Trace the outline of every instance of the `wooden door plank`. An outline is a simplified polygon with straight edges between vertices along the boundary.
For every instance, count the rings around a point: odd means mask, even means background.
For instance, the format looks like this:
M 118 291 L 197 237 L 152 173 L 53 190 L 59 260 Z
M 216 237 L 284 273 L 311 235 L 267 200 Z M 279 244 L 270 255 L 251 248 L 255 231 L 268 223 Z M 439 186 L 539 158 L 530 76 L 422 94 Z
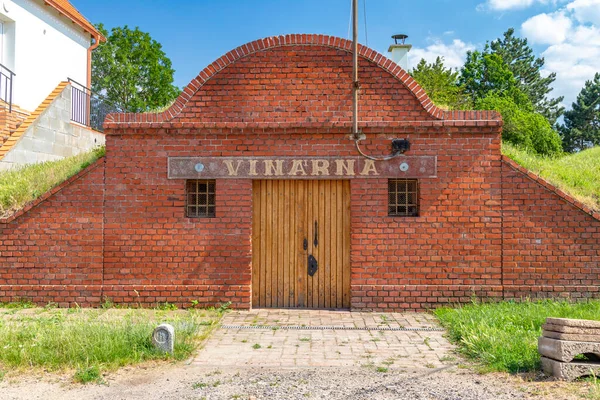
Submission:
M 322 185 L 324 193 L 324 213 L 322 222 L 323 226 L 323 245 L 322 249 L 324 254 L 322 256 L 324 263 L 324 273 L 322 276 L 322 286 L 324 287 L 323 296 L 323 307 L 329 309 L 333 307 L 331 303 L 331 255 L 332 251 L 331 240 L 331 219 L 332 215 L 331 200 L 331 187 L 333 183 L 332 181 L 324 181 Z
M 318 303 L 317 308 L 325 308 L 324 300 L 325 298 L 324 284 L 325 278 L 325 259 L 326 247 L 324 246 L 325 232 L 324 226 L 325 216 L 325 187 L 326 181 L 317 181 L 319 189 L 319 194 L 318 198 L 319 202 L 319 213 L 317 218 L 319 222 L 318 224 L 319 238 L 320 243 L 317 247 L 319 264 L 320 266 L 318 276 L 318 289 L 317 293 Z
M 283 208 L 285 207 L 284 200 L 285 181 L 276 181 L 278 189 L 277 192 L 278 196 L 277 200 L 277 204 L 275 246 L 277 250 L 277 262 L 276 266 L 277 272 L 277 307 L 284 307 L 284 270 L 285 266 L 283 262 L 284 254 L 284 243 L 283 239 L 284 235 L 284 227 L 286 223 L 284 219 L 284 213 Z
M 337 223 L 339 217 L 338 200 L 338 190 L 340 181 L 333 181 L 331 185 L 331 225 L 330 229 L 331 247 L 331 257 L 330 286 L 331 284 L 330 300 L 332 308 L 341 308 L 341 305 L 337 301 L 337 274 L 339 266 L 338 258 L 339 250 L 338 252 L 339 241 L 338 239 L 341 233 L 338 228 Z
M 290 213 L 289 211 L 290 207 L 289 200 L 289 189 L 290 181 L 283 181 L 283 219 L 279 222 L 282 226 L 283 238 L 283 256 L 282 260 L 283 280 L 283 307 L 289 308 L 290 287 L 289 270 L 289 251 L 291 243 L 291 240 L 289 236 L 289 230 L 290 222 L 289 217 Z
M 338 308 L 343 308 L 343 285 L 344 243 L 343 235 L 344 237 L 343 216 L 343 189 L 344 181 L 337 181 L 336 206 L 336 251 L 336 284 L 335 282 L 336 290 L 336 303 Z
M 306 269 L 307 252 L 303 248 L 303 243 L 306 233 L 306 228 L 305 224 L 306 218 L 306 181 L 296 181 L 296 216 L 295 220 L 296 236 L 296 245 L 298 250 L 296 253 L 296 264 L 295 262 L 297 286 L 296 291 L 296 303 L 298 307 L 307 307 L 306 284 L 307 286 L 305 273 Z
M 288 268 L 289 280 L 289 296 L 288 301 L 289 307 L 293 308 L 296 307 L 297 302 L 296 295 L 297 284 L 296 273 L 296 259 L 297 243 L 295 223 L 296 217 L 295 218 L 296 194 L 296 186 L 295 181 L 290 181 L 289 186 L 288 198 L 289 210 L 288 220 L 289 222 L 288 236 L 290 241 L 288 249 L 288 260 L 289 264 Z
M 322 299 L 321 293 L 322 289 L 321 289 L 323 269 L 323 261 L 321 253 L 322 251 L 322 239 L 323 241 L 322 230 L 323 226 L 321 222 L 322 200 L 322 188 L 321 181 L 315 181 L 315 204 L 316 208 L 314 211 L 313 219 L 312 223 L 317 235 L 318 241 L 318 245 L 314 247 L 314 255 L 318 262 L 318 269 L 315 275 L 315 280 L 313 283 L 313 294 L 314 298 L 313 300 L 314 308 L 320 308 L 322 307 L 321 303 Z M 316 228 L 314 224 L 315 220 L 318 222 Z M 312 240 L 314 241 L 314 235 Z
M 307 256 L 311 254 L 314 256 L 313 242 L 314 232 L 313 218 L 314 214 L 314 207 L 313 202 L 315 197 L 314 192 L 314 181 L 307 181 L 307 195 L 306 193 L 307 211 L 306 218 L 304 222 L 306 229 L 306 236 L 308 244 L 307 249 Z M 313 288 L 315 280 L 314 276 L 312 277 L 307 274 L 307 269 L 301 272 L 305 275 L 307 286 L 307 308 L 314 308 L 313 299 L 314 299 L 313 292 Z
M 260 302 L 260 225 L 260 181 L 253 181 L 252 185 L 253 197 L 252 210 L 253 208 L 252 223 L 252 301 L 252 307 L 258 307 Z
M 273 186 L 273 181 L 267 179 L 266 183 L 267 191 L 266 230 L 266 274 L 265 278 L 266 292 L 266 302 L 265 307 L 272 307 L 272 290 L 273 252 Z
M 260 240 L 260 247 L 261 251 L 260 256 L 260 282 L 259 286 L 260 294 L 259 307 L 266 307 L 266 260 L 267 256 L 266 241 L 266 222 L 267 206 L 266 185 L 265 181 L 260 181 L 261 205 Z
M 343 272 L 343 308 L 351 308 L 351 265 L 350 261 L 351 243 L 351 226 L 350 203 L 351 198 L 350 181 L 344 181 L 344 208 L 343 217 L 344 215 L 343 228 L 344 248 L 343 253 L 344 257 Z

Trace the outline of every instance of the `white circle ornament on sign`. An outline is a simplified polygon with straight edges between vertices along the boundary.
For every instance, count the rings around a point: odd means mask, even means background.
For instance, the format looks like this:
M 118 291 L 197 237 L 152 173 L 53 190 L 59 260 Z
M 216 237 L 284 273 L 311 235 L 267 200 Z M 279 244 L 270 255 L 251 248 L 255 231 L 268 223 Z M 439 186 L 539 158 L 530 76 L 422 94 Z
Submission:
M 401 163 L 399 167 L 399 169 L 403 172 L 404 172 L 408 171 L 409 167 L 410 166 L 406 163 Z
M 203 171 L 205 167 L 204 164 L 200 163 L 199 163 L 195 165 L 194 168 L 197 172 L 201 172 Z

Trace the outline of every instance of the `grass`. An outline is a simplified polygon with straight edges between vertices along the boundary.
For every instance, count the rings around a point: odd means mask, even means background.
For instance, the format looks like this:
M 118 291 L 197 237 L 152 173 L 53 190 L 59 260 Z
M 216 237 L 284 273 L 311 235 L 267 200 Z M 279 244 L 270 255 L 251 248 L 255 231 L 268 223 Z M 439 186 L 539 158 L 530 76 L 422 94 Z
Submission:
M 435 314 L 449 331 L 450 339 L 457 344 L 461 353 L 479 363 L 484 371 L 498 371 L 515 373 L 534 371 L 540 369 L 540 357 L 537 350 L 537 340 L 541 335 L 541 326 L 547 317 L 555 317 L 600 320 L 600 300 L 577 303 L 562 301 L 545 300 L 541 301 L 505 302 L 482 304 L 475 303 L 457 308 L 440 308 L 435 310 Z
M 600 147 L 591 148 L 575 154 L 566 154 L 556 158 L 541 156 L 524 150 L 509 143 L 503 142 L 502 147 L 502 152 L 517 163 L 539 175 L 596 211 L 600 211 Z
M 12 214 L 51 189 L 93 163 L 105 154 L 105 147 L 99 147 L 94 150 L 61 160 L 30 165 L 12 170 L 0 172 L 0 217 L 5 217 Z
M 211 332 L 217 325 L 223 312 L 219 310 L 190 310 L 104 309 L 12 308 L 0 308 L 0 370 L 17 371 L 28 368 L 41 368 L 51 371 L 74 370 L 74 380 L 84 383 L 101 381 L 103 371 L 110 371 L 122 366 L 153 360 L 185 360 Z M 175 347 L 173 355 L 161 353 L 154 348 L 151 342 L 151 336 L 155 327 L 163 322 L 172 324 L 175 328 Z

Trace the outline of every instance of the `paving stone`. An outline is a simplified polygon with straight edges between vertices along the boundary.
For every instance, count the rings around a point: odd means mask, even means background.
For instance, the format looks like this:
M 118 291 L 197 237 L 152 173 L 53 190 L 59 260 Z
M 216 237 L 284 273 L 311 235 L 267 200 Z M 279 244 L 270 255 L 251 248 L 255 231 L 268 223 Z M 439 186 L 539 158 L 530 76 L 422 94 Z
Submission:
M 541 356 L 541 362 L 543 371 L 547 374 L 563 380 L 573 380 L 583 376 L 600 375 L 600 363 L 582 362 L 562 362 Z
M 586 342 L 595 342 L 600 343 L 600 335 L 595 335 L 576 333 L 567 333 L 555 332 L 543 330 L 542 335 L 545 337 L 550 338 L 567 341 Z
M 600 328 L 600 321 L 572 319 L 547 317 L 546 319 L 546 323 L 556 325 L 575 327 L 588 328 L 596 328 L 596 329 Z
M 541 326 L 543 330 L 548 331 L 566 333 L 588 334 L 593 335 L 600 335 L 600 328 L 591 328 L 575 327 L 563 325 L 550 324 L 547 323 Z
M 573 360 L 576 355 L 583 354 L 594 354 L 600 357 L 600 343 L 592 342 L 580 342 L 560 340 L 544 337 L 540 337 L 538 340 L 538 352 L 543 356 L 564 362 L 569 362 Z
M 237 365 L 264 366 L 384 366 L 391 368 L 435 368 L 446 365 L 441 361 L 455 349 L 443 336 L 443 331 L 416 332 L 412 331 L 376 331 L 378 327 L 439 327 L 436 318 L 428 314 L 408 313 L 373 313 L 312 310 L 254 310 L 249 312 L 234 311 L 223 316 L 222 325 L 313 326 L 343 326 L 369 328 L 375 330 L 311 330 L 217 329 L 193 361 L 194 365 L 221 367 Z M 253 344 L 261 344 L 259 349 L 252 348 Z

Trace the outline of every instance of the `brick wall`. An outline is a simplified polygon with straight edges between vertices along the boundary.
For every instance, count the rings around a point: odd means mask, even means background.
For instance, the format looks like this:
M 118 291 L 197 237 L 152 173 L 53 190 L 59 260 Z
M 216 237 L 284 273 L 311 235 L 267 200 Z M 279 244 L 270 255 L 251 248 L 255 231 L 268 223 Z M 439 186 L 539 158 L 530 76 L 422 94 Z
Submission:
M 469 301 L 472 295 L 492 298 L 501 296 L 501 184 L 498 135 L 466 135 L 411 137 L 412 154 L 438 155 L 438 177 L 434 179 L 420 179 L 420 217 L 388 217 L 387 212 L 387 180 L 356 180 L 352 182 L 352 306 L 356 308 L 381 309 L 418 309 L 427 305 Z
M 503 241 L 504 245 L 503 258 L 503 279 L 505 296 L 510 298 L 533 297 L 600 298 L 600 215 L 595 217 L 580 203 L 524 170 L 509 159 L 505 159 L 502 165 L 502 183 L 504 218 Z
M 155 304 L 165 301 L 188 306 L 193 299 L 206 306 L 231 301 L 236 308 L 251 307 L 252 180 L 217 179 L 216 219 L 193 219 L 184 217 L 185 180 L 167 180 L 167 158 L 178 156 L 232 157 L 237 156 L 353 156 L 357 155 L 349 130 L 351 56 L 348 42 L 337 38 L 292 36 L 267 39 L 242 46 L 211 64 L 188 86 L 172 108 L 161 114 L 121 114 L 109 116 L 106 124 L 107 150 L 104 185 L 94 181 L 92 172 L 62 190 L 53 209 L 42 204 L 3 227 L 1 281 L 9 282 L 0 293 L 0 300 L 41 291 L 37 285 L 26 289 L 16 285 L 46 282 L 49 275 L 56 284 L 68 285 L 67 294 L 85 290 L 78 300 L 90 299 L 86 304 L 98 304 L 102 295 L 118 303 Z M 388 217 L 387 212 L 387 179 L 353 179 L 351 185 L 351 292 L 353 309 L 416 310 L 441 304 L 470 301 L 473 295 L 490 298 L 548 295 L 595 296 L 600 282 L 599 219 L 560 193 L 554 193 L 500 156 L 500 122 L 494 112 L 446 112 L 436 109 L 406 73 L 371 50 L 361 47 L 361 125 L 368 138 L 360 144 L 369 154 L 388 155 L 391 138 L 408 138 L 412 145 L 409 156 L 437 156 L 437 177 L 420 180 L 421 209 L 418 217 Z M 81 194 L 91 181 L 103 189 L 103 206 L 92 224 L 78 213 L 89 212 Z M 82 236 L 97 244 L 100 239 L 100 261 L 78 262 L 67 243 L 78 243 Z M 53 245 L 44 222 L 50 219 L 44 212 L 56 219 L 51 228 L 62 232 L 61 243 Z M 42 302 L 66 297 L 43 289 L 35 299 Z M 22 268 L 23 260 L 28 260 L 28 279 L 14 277 Z M 73 272 L 85 270 L 101 280 L 84 279 Z M 40 262 L 55 252 L 61 256 L 49 265 Z M 545 288 L 535 286 L 543 279 Z
M 26 299 L 42 304 L 54 302 L 62 306 L 72 306 L 76 303 L 82 306 L 99 305 L 101 298 L 101 292 L 103 261 L 103 225 L 104 161 L 100 160 L 77 175 L 71 178 L 17 214 L 7 219 L 0 220 L 0 303 L 20 299 Z

